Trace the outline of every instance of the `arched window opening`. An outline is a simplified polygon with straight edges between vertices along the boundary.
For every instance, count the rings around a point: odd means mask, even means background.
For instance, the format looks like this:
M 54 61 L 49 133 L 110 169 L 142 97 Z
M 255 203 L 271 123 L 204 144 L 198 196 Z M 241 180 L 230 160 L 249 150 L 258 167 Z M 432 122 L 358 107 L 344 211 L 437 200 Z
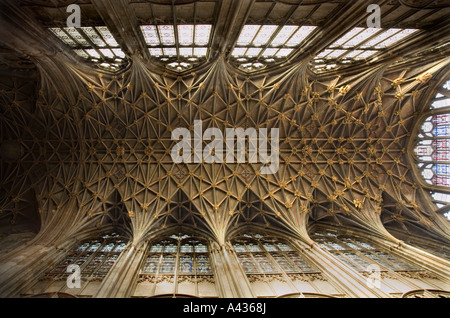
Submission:
M 120 255 L 127 245 L 127 240 L 116 233 L 103 235 L 96 239 L 84 240 L 61 261 L 57 263 L 54 267 L 48 270 L 39 281 L 27 294 L 56 293 L 68 293 L 74 295 L 86 297 L 93 296 L 103 280 L 116 262 Z M 79 287 L 76 282 L 77 268 L 79 268 Z
M 81 244 L 52 270 L 46 275 L 56 277 L 61 275 L 64 277 L 68 276 L 67 269 L 67 265 L 74 264 L 80 266 L 82 279 L 103 279 L 115 263 L 121 253 L 125 248 L 127 244 L 126 240 L 116 233 L 104 235 L 98 239 L 86 241 Z
M 355 237 L 355 235 L 341 235 L 331 230 L 323 229 L 319 229 L 309 236 L 323 248 L 340 260 L 359 272 L 364 276 L 370 279 L 370 283 L 384 291 L 393 295 L 400 296 L 411 289 L 411 283 L 417 286 L 426 286 L 431 289 L 440 289 L 442 284 L 436 275 L 394 254 L 390 251 L 362 237 Z
M 418 240 L 413 237 L 410 236 L 403 239 L 405 243 L 415 246 L 416 246 L 422 249 L 427 252 L 446 259 L 450 260 L 450 246 L 447 244 L 440 242 L 428 242 L 430 241 L 425 242 L 420 240 Z
M 236 43 L 231 55 L 231 61 L 235 64 L 242 70 L 247 72 L 251 72 L 263 69 L 267 66 L 272 66 L 283 61 L 293 55 L 302 44 L 316 30 L 317 26 L 293 25 L 267 25 L 247 24 L 242 29 Z
M 77 55 L 82 59 L 92 64 L 101 69 L 113 72 L 117 72 L 126 67 L 128 60 L 125 53 L 120 46 L 118 42 L 107 26 L 88 26 L 79 28 L 71 27 L 53 27 L 49 29 L 53 35 L 54 35 Z
M 259 297 L 278 296 L 291 293 L 301 293 L 305 292 L 331 294 L 339 295 L 340 293 L 328 282 L 319 269 L 309 262 L 295 246 L 284 240 L 267 235 L 263 235 L 255 233 L 241 235 L 233 239 L 232 244 L 243 270 L 247 276 L 254 290 Z
M 438 208 L 442 208 L 450 204 L 450 194 L 446 192 L 445 188 L 450 188 L 450 78 L 438 89 L 438 93 L 432 101 L 430 108 L 434 113 L 427 117 L 419 128 L 418 133 L 418 141 L 414 150 L 416 155 L 417 164 L 422 177 L 426 183 L 430 184 L 430 188 L 435 187 L 441 187 L 442 191 L 437 191 L 433 189 L 430 193 L 433 200 Z M 450 213 L 444 210 L 443 215 L 450 221 Z
M 152 297 L 158 295 L 171 295 L 171 297 L 180 294 L 191 295 L 197 297 L 216 297 L 215 283 L 211 264 L 208 244 L 206 240 L 182 233 L 178 233 L 152 242 L 149 247 L 139 274 L 138 283 L 134 295 L 136 297 Z
M 335 256 L 358 271 L 363 272 L 370 272 L 370 265 L 377 265 L 381 270 L 385 272 L 389 270 L 396 271 L 420 271 L 421 269 L 415 265 L 408 262 L 396 256 L 389 253 L 369 242 L 358 238 L 347 236 L 339 236 L 335 233 L 323 230 L 315 232 L 312 236 L 312 239 Z
M 233 246 L 244 270 L 246 274 L 265 274 L 298 273 L 321 273 L 318 269 L 306 262 L 304 258 L 290 245 L 276 239 L 265 238 L 261 235 L 257 234 L 246 234 L 233 240 Z
M 151 56 L 152 60 L 158 61 L 166 65 L 167 68 L 177 72 L 182 72 L 197 66 L 202 62 L 206 61 L 210 51 L 208 45 L 210 43 L 213 32 L 213 24 L 181 24 L 175 25 L 167 24 L 159 25 L 141 25 L 140 28 Z

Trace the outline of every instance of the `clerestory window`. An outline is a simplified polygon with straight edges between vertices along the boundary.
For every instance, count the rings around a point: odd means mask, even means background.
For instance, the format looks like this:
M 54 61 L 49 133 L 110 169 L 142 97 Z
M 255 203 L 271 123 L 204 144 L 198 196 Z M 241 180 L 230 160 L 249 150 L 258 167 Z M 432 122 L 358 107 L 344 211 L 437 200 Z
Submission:
M 241 266 L 246 274 L 254 274 L 258 275 L 277 274 L 316 273 L 321 272 L 316 268 L 307 262 L 299 253 L 296 248 L 285 242 L 275 238 L 269 237 L 265 237 L 259 234 L 252 233 L 243 235 L 237 238 L 232 241 L 234 249 L 239 259 Z
M 81 243 L 76 249 L 72 251 L 60 262 L 46 274 L 46 277 L 51 277 L 54 279 L 59 279 L 62 277 L 66 277 L 72 272 L 68 272 L 68 266 L 73 264 L 79 266 L 81 271 L 81 279 L 95 278 L 96 279 L 103 279 L 115 263 L 121 253 L 125 248 L 127 244 L 126 240 L 116 233 L 104 235 L 98 239 L 87 240 Z
M 374 264 L 378 265 L 381 271 L 418 271 L 422 270 L 415 265 L 392 254 L 365 240 L 349 236 L 342 236 L 330 231 L 322 230 L 316 232 L 310 237 L 322 247 L 327 250 L 336 257 L 356 270 L 362 272 L 370 272 L 371 268 L 370 266 Z
M 179 234 L 181 235 L 173 235 L 166 239 L 164 239 L 151 245 L 148 251 L 147 258 L 141 271 L 141 275 L 212 275 L 209 257 L 209 251 L 207 245 L 201 241 L 188 235 Z

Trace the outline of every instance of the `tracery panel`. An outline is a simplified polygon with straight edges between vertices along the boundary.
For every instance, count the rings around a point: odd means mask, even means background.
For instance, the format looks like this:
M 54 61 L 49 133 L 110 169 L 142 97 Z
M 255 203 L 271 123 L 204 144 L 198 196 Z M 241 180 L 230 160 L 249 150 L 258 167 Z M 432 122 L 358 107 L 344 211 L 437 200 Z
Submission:
M 439 280 L 434 274 L 419 266 L 405 259 L 362 237 L 355 235 L 342 235 L 332 230 L 320 229 L 310 235 L 312 239 L 338 259 L 345 263 L 366 277 L 372 279 L 376 278 L 380 284 L 378 288 L 386 292 L 399 296 L 414 287 L 427 286 L 426 288 L 441 288 Z
M 70 27 L 54 27 L 49 29 L 59 40 L 72 49 L 74 53 L 83 59 L 93 64 L 102 69 L 114 72 L 124 68 L 128 63 L 126 55 L 107 26 L 89 26 L 80 28 Z
M 185 234 L 175 234 L 168 237 L 152 242 L 149 247 L 139 274 L 138 283 L 134 295 L 136 297 L 154 296 L 160 294 L 188 294 L 194 296 L 216 296 L 215 285 L 214 278 L 210 262 L 209 248 L 205 240 Z
M 327 280 L 321 273 L 319 269 L 309 262 L 299 250 L 292 245 L 281 239 L 254 233 L 249 234 L 244 234 L 233 239 L 232 244 L 243 271 L 247 276 L 256 294 L 261 297 L 268 296 L 277 296 L 293 292 L 308 292 L 332 294 L 340 294 Z
M 406 261 L 394 255 L 387 253 L 382 249 L 369 242 L 361 240 L 360 238 L 341 236 L 335 233 L 328 231 L 317 231 L 311 237 L 322 247 L 355 269 L 362 272 L 369 271 L 369 265 L 376 264 L 384 271 L 392 270 L 393 271 L 421 271 L 422 269 L 417 266 Z
M 64 258 L 51 268 L 42 276 L 37 284 L 31 288 L 27 294 L 37 294 L 49 292 L 63 292 L 80 296 L 92 296 L 98 288 L 103 280 L 116 262 L 120 255 L 127 245 L 127 239 L 116 233 L 103 235 L 98 238 L 83 241 L 75 248 L 67 254 Z M 76 285 L 69 286 L 69 282 L 75 283 L 75 269 L 68 267 L 71 265 L 79 265 L 80 283 L 79 289 Z
M 210 24 L 181 24 L 176 27 L 173 25 L 141 25 L 140 28 L 151 56 L 154 59 L 165 64 L 168 68 L 178 72 L 184 71 L 193 67 L 193 66 L 205 61 L 208 55 L 209 51 L 208 45 L 211 40 L 213 26 Z
M 442 208 L 450 204 L 450 194 L 446 192 L 450 185 L 450 87 L 450 78 L 439 89 L 431 103 L 430 108 L 429 116 L 426 116 L 418 131 L 418 141 L 414 150 L 420 173 L 425 182 L 430 185 L 431 192 L 431 196 L 438 208 Z M 448 211 L 443 211 L 443 215 L 450 220 L 450 213 Z

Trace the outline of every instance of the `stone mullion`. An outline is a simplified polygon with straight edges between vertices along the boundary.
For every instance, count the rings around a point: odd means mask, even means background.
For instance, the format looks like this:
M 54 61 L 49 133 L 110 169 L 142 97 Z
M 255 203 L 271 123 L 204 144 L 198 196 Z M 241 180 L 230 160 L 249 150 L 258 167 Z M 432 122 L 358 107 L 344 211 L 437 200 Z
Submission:
M 228 242 L 222 245 L 212 242 L 210 248 L 210 253 L 212 260 L 212 265 L 216 283 L 216 287 L 220 297 L 227 298 L 254 298 L 255 296 L 247 277 L 242 268 L 231 244 Z

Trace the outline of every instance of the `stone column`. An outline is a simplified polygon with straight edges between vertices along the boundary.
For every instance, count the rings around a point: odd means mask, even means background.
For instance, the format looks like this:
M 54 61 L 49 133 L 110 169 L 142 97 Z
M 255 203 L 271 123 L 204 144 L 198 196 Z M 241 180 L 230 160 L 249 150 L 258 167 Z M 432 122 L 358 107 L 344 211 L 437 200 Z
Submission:
M 212 242 L 210 247 L 211 263 L 218 293 L 220 298 L 253 298 L 255 297 L 250 284 L 238 261 L 237 257 L 234 252 L 232 246 L 228 243 L 221 245 L 215 242 Z
M 27 244 L 27 246 L 8 255 L 0 261 L 0 297 L 4 298 L 9 297 L 16 297 L 23 293 L 26 293 L 28 289 L 32 287 L 47 270 L 56 264 L 56 262 L 65 257 L 68 251 L 73 247 L 73 243 L 68 241 L 59 246 L 43 244 L 42 242 L 36 242 L 32 244 Z
M 148 242 L 144 242 L 140 244 L 136 245 L 130 242 L 126 249 L 121 254 L 103 281 L 98 291 L 94 296 L 96 298 L 123 298 L 130 297 L 135 286 L 136 287 L 137 277 L 143 260 L 144 262 L 146 247 L 147 249 Z
M 77 228 L 74 225 L 70 213 L 74 208 L 74 204 L 75 200 L 70 200 L 65 207 L 60 210 L 58 214 L 53 219 L 43 226 L 37 236 L 23 247 L 17 249 L 7 254 L 0 259 L 0 297 L 14 297 L 18 296 L 36 283 L 41 276 L 50 268 L 65 257 L 70 250 L 77 244 L 77 240 L 90 235 L 90 232 L 86 232 L 79 235 L 75 238 L 71 235 L 77 232 Z

